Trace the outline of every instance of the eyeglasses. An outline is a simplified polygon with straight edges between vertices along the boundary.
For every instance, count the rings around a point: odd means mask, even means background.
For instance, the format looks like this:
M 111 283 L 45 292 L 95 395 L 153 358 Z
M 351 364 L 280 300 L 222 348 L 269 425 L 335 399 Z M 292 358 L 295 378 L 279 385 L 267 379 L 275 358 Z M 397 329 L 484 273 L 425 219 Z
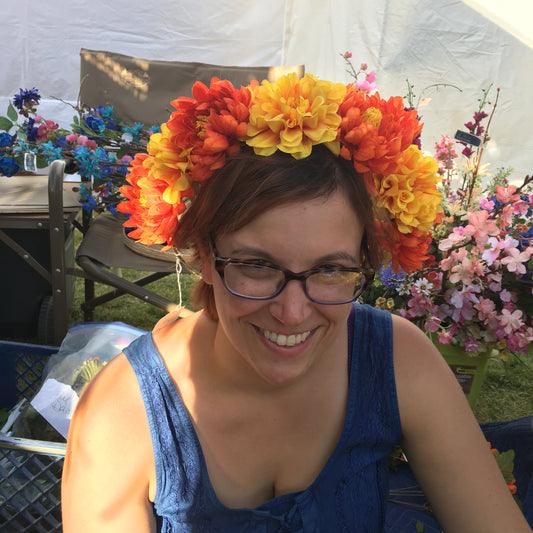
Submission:
M 266 300 L 274 298 L 281 293 L 289 281 L 294 280 L 301 281 L 306 296 L 315 303 L 328 305 L 341 304 L 352 302 L 363 292 L 364 288 L 374 278 L 374 270 L 360 267 L 345 268 L 341 267 L 312 269 L 297 273 L 291 271 L 275 265 L 266 264 L 260 260 L 240 260 L 215 256 L 214 261 L 215 267 L 226 289 L 233 295 L 252 300 Z

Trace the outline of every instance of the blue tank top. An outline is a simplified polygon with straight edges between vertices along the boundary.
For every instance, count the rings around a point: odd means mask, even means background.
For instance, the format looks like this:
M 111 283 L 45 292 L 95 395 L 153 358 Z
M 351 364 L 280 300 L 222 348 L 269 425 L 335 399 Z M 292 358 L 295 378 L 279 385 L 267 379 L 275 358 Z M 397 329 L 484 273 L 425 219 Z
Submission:
M 230 509 L 219 501 L 210 482 L 202 449 L 186 408 L 154 344 L 150 333 L 136 339 L 124 351 L 137 377 L 147 413 L 153 443 L 157 488 L 154 506 L 159 532 L 208 533 L 253 532 L 261 533 L 376 532 L 382 531 L 387 507 L 388 485 L 388 455 L 400 438 L 401 431 L 393 367 L 392 346 L 392 325 L 390 313 L 364 305 L 355 304 L 350 317 L 350 334 L 351 342 L 349 372 L 350 382 L 346 416 L 341 437 L 323 469 L 313 483 L 305 490 L 276 497 L 255 508 Z

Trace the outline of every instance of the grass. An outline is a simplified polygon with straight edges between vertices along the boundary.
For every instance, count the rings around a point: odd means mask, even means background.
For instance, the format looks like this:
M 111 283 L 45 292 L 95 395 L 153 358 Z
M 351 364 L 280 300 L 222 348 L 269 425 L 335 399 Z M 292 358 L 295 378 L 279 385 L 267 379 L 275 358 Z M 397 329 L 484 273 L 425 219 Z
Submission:
M 508 360 L 495 359 L 490 361 L 486 378 L 483 384 L 478 402 L 473 410 L 479 422 L 502 421 L 533 415 L 533 354 L 531 350 L 528 356 L 510 356 Z
M 166 311 L 157 308 L 130 295 L 126 294 L 104 304 L 97 306 L 94 311 L 94 321 L 107 322 L 120 321 L 145 330 L 151 330 L 157 321 L 166 314 Z M 179 300 L 179 293 L 176 274 L 172 274 L 155 282 L 148 284 L 146 288 L 169 299 L 177 304 Z M 81 307 L 84 297 L 83 279 L 77 277 L 74 299 L 69 314 L 69 328 L 73 323 L 85 321 Z M 183 296 L 183 302 L 189 307 L 189 295 L 194 279 L 191 275 L 181 275 L 181 281 Z M 125 279 L 132 280 L 141 275 L 138 271 L 123 270 L 122 275 Z M 98 296 L 110 290 L 106 285 L 95 283 L 95 294 Z

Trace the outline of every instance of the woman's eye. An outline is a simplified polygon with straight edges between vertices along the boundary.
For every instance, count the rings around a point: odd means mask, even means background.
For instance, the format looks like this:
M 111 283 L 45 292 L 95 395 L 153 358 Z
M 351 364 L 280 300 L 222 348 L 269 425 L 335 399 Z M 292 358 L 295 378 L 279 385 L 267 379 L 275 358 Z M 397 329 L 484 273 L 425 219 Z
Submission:
M 320 265 L 315 269 L 322 271 L 334 271 L 340 268 L 346 268 L 342 265 L 336 264 L 322 264 L 324 265 Z
M 254 263 L 240 264 L 238 267 L 241 274 L 248 277 L 257 279 L 272 276 L 273 270 L 268 266 L 259 262 L 258 263 Z

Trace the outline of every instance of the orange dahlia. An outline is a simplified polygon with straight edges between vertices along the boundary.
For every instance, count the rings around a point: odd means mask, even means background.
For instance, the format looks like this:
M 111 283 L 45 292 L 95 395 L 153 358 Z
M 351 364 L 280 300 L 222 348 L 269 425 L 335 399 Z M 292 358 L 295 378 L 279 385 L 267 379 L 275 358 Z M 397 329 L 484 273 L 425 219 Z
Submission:
M 313 145 L 324 143 L 335 143 L 339 124 L 341 119 L 337 112 L 346 91 L 345 85 L 321 80 L 309 73 L 301 79 L 293 72 L 272 83 L 264 81 L 253 89 L 253 103 L 250 109 L 250 119 L 248 127 L 246 144 L 254 148 L 255 154 L 267 156 L 272 154 L 277 150 L 287 153 L 298 159 L 309 156 Z M 338 152 L 338 142 L 330 148 Z
M 395 225 L 387 226 L 388 233 L 381 236 L 380 241 L 381 246 L 390 253 L 391 257 L 392 268 L 396 272 L 400 272 L 400 267 L 406 272 L 414 271 L 423 267 L 424 263 L 431 258 L 428 254 L 429 246 L 428 233 L 424 233 L 416 229 L 407 234 L 401 233 Z
M 392 97 L 386 101 L 380 97 L 379 92 L 371 95 L 357 89 L 350 83 L 338 112 L 342 119 L 340 125 L 338 138 L 341 143 L 340 155 L 346 159 L 353 159 L 354 165 L 358 172 L 366 172 L 370 170 L 386 173 L 395 167 L 396 157 L 412 143 L 414 138 L 420 133 L 422 126 L 417 119 L 415 110 L 405 111 L 402 97 Z
M 247 131 L 251 93 L 249 88 L 235 89 L 230 81 L 213 78 L 209 88 L 199 81 L 195 83 L 192 90 L 193 98 L 181 97 L 171 103 L 177 108 L 167 123 L 174 151 L 181 151 L 182 146 L 188 148 L 190 179 L 202 183 L 209 179 L 213 172 L 224 165 L 227 156 L 237 153 L 240 149 L 240 143 Z

